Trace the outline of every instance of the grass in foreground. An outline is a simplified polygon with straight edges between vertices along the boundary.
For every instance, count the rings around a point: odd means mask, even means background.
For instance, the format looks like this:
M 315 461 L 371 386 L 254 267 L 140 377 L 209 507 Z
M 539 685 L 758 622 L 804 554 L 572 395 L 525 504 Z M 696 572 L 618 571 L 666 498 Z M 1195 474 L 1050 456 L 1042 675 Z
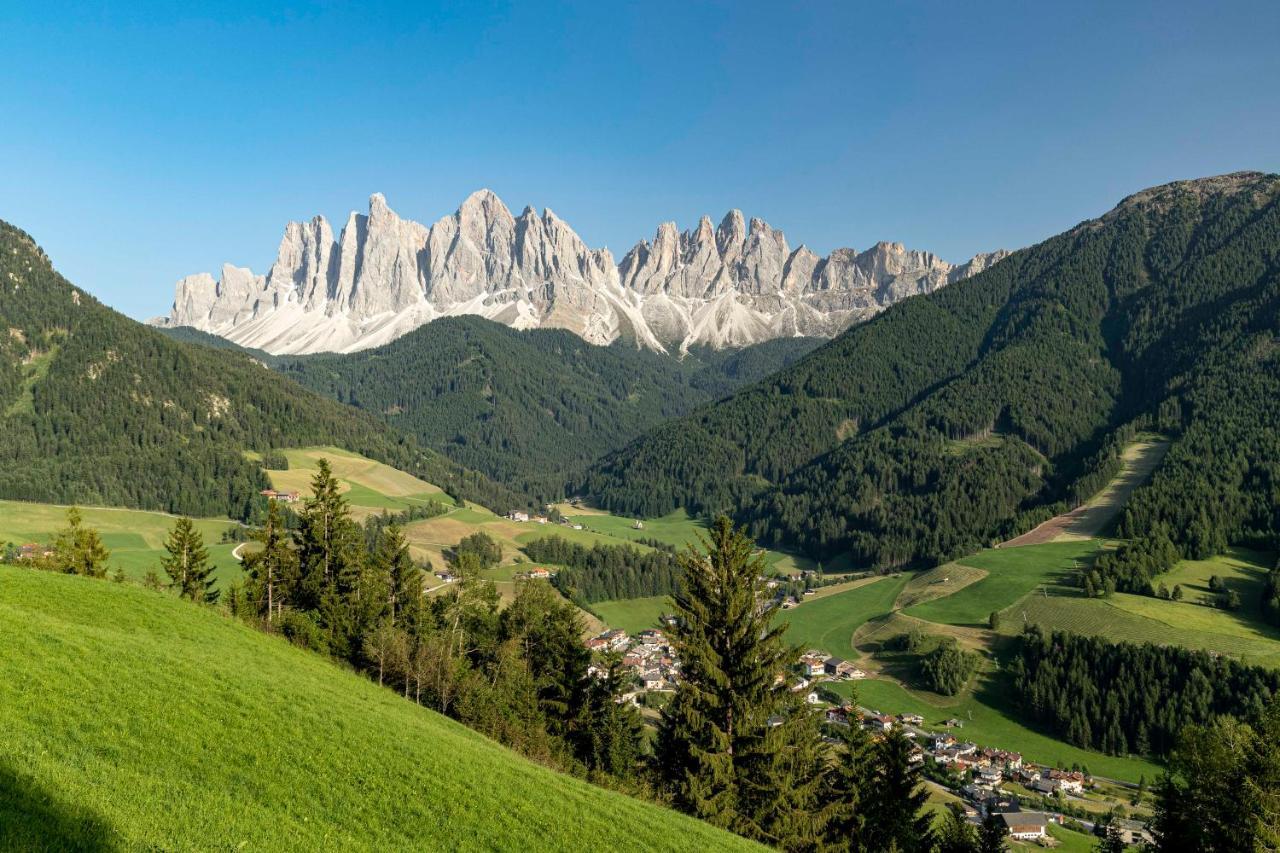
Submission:
M 597 849 L 642 850 L 749 849 L 752 845 L 692 819 L 542 768 L 460 726 L 305 651 L 171 596 L 95 580 L 0 566 L 0 818 L 0 849 L 94 849 Z

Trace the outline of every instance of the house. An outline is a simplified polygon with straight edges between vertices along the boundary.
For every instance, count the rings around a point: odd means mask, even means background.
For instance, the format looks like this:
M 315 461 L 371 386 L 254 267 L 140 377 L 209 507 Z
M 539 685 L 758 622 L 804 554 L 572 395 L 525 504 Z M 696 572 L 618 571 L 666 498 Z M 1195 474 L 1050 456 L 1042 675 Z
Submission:
M 538 516 L 533 516 L 531 520 L 535 523 L 544 525 L 548 523 L 548 517 L 541 515 L 536 515 Z
M 1143 822 L 1126 819 L 1118 819 L 1116 823 L 1120 832 L 1121 840 L 1127 845 L 1137 845 L 1141 844 L 1150 845 L 1154 844 L 1154 837 Z
M 946 721 L 945 725 L 950 728 L 963 728 L 963 722 L 957 718 L 951 718 Z
M 805 654 L 800 659 L 800 666 L 804 675 L 809 676 L 814 676 L 824 674 L 825 657 L 809 654 Z
M 923 725 L 924 719 L 922 715 L 914 714 L 900 714 L 898 717 L 899 722 L 906 725 Z
M 665 681 L 660 670 L 656 669 L 652 669 L 643 673 L 642 678 L 644 688 L 647 690 L 662 689 L 665 685 Z
M 849 709 L 840 707 L 838 708 L 831 708 L 826 711 L 826 721 L 832 724 L 846 726 L 850 725 L 849 718 Z
M 642 520 L 636 519 L 631 527 L 636 530 L 643 530 L 644 526 Z
M 548 579 L 553 575 L 546 567 L 536 567 L 529 570 L 527 574 L 530 579 Z
M 631 669 L 637 669 L 643 666 L 644 660 L 639 654 L 627 654 L 622 658 L 621 663 L 623 667 Z
M 300 493 L 296 491 L 291 491 L 285 492 L 272 489 L 265 489 L 260 492 L 262 496 L 287 503 L 296 503 L 300 498 Z
M 512 521 L 520 523 L 528 522 L 530 518 L 529 514 L 527 512 L 519 510 L 513 510 L 508 513 L 508 518 Z
M 933 743 L 935 750 L 943 750 L 955 744 L 955 740 L 954 736 L 948 733 L 934 734 Z
M 823 669 L 824 673 L 830 676 L 838 676 L 840 673 L 840 668 L 846 664 L 846 661 L 832 657 L 825 660 L 823 664 Z
M 445 583 L 452 583 L 456 581 L 456 577 L 447 571 L 439 571 L 435 573 L 435 577 Z
M 660 645 L 665 643 L 665 635 L 660 630 L 654 629 L 646 629 L 638 634 L 637 638 L 641 643 L 648 644 L 656 644 Z
M 792 692 L 800 692 L 805 690 L 810 687 L 811 683 L 808 678 L 801 678 L 793 684 L 790 688 Z
M 55 552 L 50 546 L 33 543 L 28 543 L 21 546 L 18 550 L 18 560 L 32 560 L 54 556 Z
M 1001 769 L 991 766 L 978 768 L 977 781 L 981 784 L 993 787 L 1001 783 L 1003 776 Z
M 889 732 L 893 727 L 895 720 L 891 715 L 870 715 L 864 718 L 863 723 L 864 727 L 872 731 L 885 732 Z
M 1083 773 L 1078 771 L 1068 771 L 1052 769 L 1047 774 L 1049 780 L 1057 783 L 1060 789 L 1066 793 L 1079 795 L 1083 794 L 1085 778 Z
M 999 817 L 1008 831 L 1009 837 L 1018 840 L 1039 840 L 1047 837 L 1047 819 L 1043 813 L 1035 812 L 1020 812 L 1010 813 L 1000 813 Z

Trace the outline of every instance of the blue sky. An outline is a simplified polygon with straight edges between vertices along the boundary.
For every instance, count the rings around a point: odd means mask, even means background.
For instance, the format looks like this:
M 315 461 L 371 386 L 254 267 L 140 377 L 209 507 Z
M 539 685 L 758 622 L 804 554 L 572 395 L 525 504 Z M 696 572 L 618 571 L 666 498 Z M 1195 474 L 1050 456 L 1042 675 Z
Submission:
M 377 190 L 404 216 L 428 222 L 453 211 L 470 190 L 490 186 L 513 208 L 550 206 L 588 241 L 620 254 L 666 219 L 687 226 L 736 206 L 822 252 L 891 238 L 959 261 L 980 250 L 1027 245 L 1108 209 L 1123 196 L 1151 184 L 1242 169 L 1280 170 L 1280 3 L 662 3 L 334 3 L 261 10 L 254 4 L 15 4 L 0 2 L 0 216 L 32 233 L 68 277 L 131 316 L 164 313 L 177 277 L 232 261 L 266 271 L 286 221 L 322 213 L 339 221 Z

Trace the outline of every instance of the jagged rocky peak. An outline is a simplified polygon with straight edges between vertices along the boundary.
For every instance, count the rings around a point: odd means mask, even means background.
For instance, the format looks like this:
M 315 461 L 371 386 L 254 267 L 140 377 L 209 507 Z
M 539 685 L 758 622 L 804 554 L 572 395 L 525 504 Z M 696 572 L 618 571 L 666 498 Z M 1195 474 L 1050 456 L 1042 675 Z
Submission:
M 205 272 L 179 280 L 167 324 L 193 326 L 272 353 L 347 351 L 380 345 L 440 316 L 474 313 L 517 328 L 567 328 L 593 343 L 606 344 L 620 339 L 659 351 L 680 352 L 693 345 L 740 346 L 782 335 L 833 335 L 904 296 L 926 292 L 987 267 L 1004 255 L 992 252 L 955 267 L 927 252 L 909 250 L 899 243 L 880 243 L 862 253 L 840 248 L 824 259 L 802 245 L 792 251 L 783 232 L 733 209 L 715 227 L 707 215 L 682 233 L 675 222 L 660 223 L 651 241 L 640 241 L 617 263 L 607 249 L 592 249 L 550 208 L 524 207 L 518 217 L 488 188 L 469 195 L 453 213 L 428 226 L 398 216 L 380 192 L 370 196 L 367 215 L 353 211 L 337 236 L 324 216 L 287 224 L 274 263 L 265 275 L 225 264 L 217 281 Z

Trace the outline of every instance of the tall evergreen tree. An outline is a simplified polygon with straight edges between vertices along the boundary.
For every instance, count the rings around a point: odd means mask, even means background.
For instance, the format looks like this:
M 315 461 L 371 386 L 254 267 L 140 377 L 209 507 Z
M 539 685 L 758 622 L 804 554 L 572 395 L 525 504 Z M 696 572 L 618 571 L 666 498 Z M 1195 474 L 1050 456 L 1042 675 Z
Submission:
M 868 822 L 868 810 L 874 782 L 873 744 L 865 730 L 859 726 L 851 726 L 840 731 L 843 742 L 836 752 L 836 756 L 824 777 L 825 792 L 824 797 L 830 817 L 826 832 L 828 849 L 845 853 L 862 853 L 871 849 Z
M 386 608 L 392 625 L 398 625 L 404 621 L 402 617 L 405 610 L 413 607 L 424 591 L 422 574 L 410 555 L 409 546 L 399 525 L 391 524 L 381 531 L 372 556 L 373 569 L 380 575 L 386 590 Z
M 243 564 L 248 575 L 246 595 L 252 602 L 254 614 L 271 622 L 277 620 L 285 605 L 291 603 L 299 581 L 298 559 L 292 547 L 279 504 L 274 500 L 269 500 L 267 513 L 263 526 L 252 534 L 252 539 L 262 545 L 260 549 L 244 556 Z
M 936 853 L 980 853 L 978 834 L 968 820 L 963 807 L 956 803 L 950 803 L 938 831 Z
M 871 850 L 878 851 L 893 849 L 905 853 L 930 851 L 932 845 L 931 816 L 925 810 L 928 794 L 921 782 L 921 768 L 911 761 L 912 744 L 900 727 L 895 727 L 875 744 L 874 753 L 876 763 L 868 805 L 867 824 Z
M 102 542 L 97 530 L 84 525 L 82 516 L 78 508 L 73 506 L 66 511 L 67 525 L 59 533 L 55 541 L 55 553 L 54 562 L 59 571 L 92 577 L 101 578 L 106 577 L 109 552 Z
M 1006 839 L 1009 833 L 1006 825 L 997 813 L 989 813 L 983 821 L 978 830 L 978 850 L 982 853 L 1003 853 L 1007 850 Z
M 358 618 L 353 618 L 352 605 L 363 605 L 369 602 L 361 597 L 365 563 L 360 532 L 351 518 L 347 502 L 340 493 L 338 484 L 326 459 L 321 459 L 311 485 L 312 496 L 306 500 L 293 535 L 299 560 L 300 580 L 295 602 L 301 609 L 314 611 L 327 635 L 329 645 L 340 657 L 357 658 L 360 627 Z
M 682 682 L 662 712 L 655 759 L 661 781 L 679 807 L 710 822 L 782 846 L 805 846 L 818 835 L 815 825 L 805 825 L 817 807 L 816 757 L 800 739 L 816 740 L 799 700 L 779 677 L 797 652 L 783 642 L 784 623 L 776 623 L 764 605 L 764 564 L 750 539 L 721 516 L 698 547 L 689 547 L 680 557 L 684 583 L 674 599 L 676 623 L 670 631 L 671 644 L 682 665 Z
M 177 521 L 164 544 L 167 554 L 160 564 L 170 579 L 170 588 L 176 590 L 181 597 L 194 601 L 216 602 L 220 593 L 214 588 L 213 565 L 209 562 L 207 550 L 204 545 L 202 536 L 190 518 L 184 516 Z

